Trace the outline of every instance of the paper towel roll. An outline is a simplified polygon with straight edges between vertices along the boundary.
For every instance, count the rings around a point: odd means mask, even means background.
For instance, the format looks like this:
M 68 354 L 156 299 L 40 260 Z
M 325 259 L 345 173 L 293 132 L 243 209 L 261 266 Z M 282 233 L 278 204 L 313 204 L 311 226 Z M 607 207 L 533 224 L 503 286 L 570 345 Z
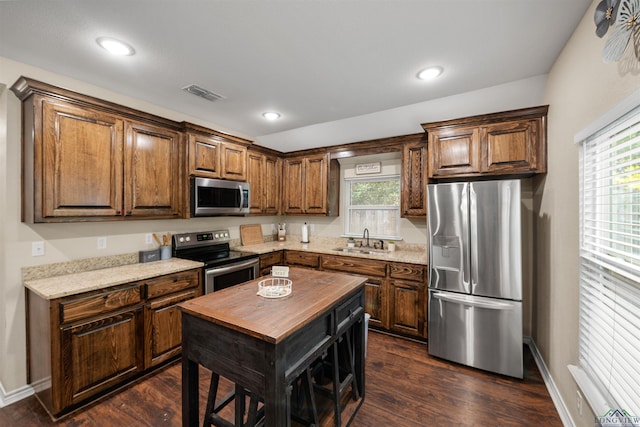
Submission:
M 307 243 L 309 242 L 308 227 L 306 222 L 305 222 L 302 227 L 302 241 L 303 243 Z

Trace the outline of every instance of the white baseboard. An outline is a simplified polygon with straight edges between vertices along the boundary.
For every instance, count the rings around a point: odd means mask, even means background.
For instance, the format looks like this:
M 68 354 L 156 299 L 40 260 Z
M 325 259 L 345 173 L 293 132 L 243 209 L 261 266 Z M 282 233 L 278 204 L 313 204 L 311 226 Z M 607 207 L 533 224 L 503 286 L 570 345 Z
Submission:
M 28 385 L 19 388 L 8 393 L 5 390 L 1 382 L 0 383 L 0 408 L 4 407 L 23 399 L 30 396 L 34 394 L 34 388 Z
M 564 402 L 538 349 L 531 336 L 524 337 L 524 343 L 528 345 L 538 368 L 544 381 L 551 398 L 565 427 L 575 427 L 575 424 Z

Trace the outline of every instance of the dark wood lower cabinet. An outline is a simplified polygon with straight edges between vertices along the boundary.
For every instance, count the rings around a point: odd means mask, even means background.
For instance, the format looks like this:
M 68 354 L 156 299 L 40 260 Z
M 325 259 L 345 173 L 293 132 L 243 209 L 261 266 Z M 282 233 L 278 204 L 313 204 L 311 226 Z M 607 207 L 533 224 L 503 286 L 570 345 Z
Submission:
M 269 275 L 273 266 L 278 265 L 283 265 L 284 258 L 283 257 L 285 252 L 281 250 L 260 255 L 259 264 L 260 272 L 260 276 Z
M 61 329 L 62 371 L 63 383 L 67 385 L 60 390 L 64 396 L 61 403 L 65 406 L 77 404 L 98 393 L 114 386 L 142 371 L 144 367 L 141 348 L 142 316 L 142 307 L 138 306 L 133 309 L 100 317 L 90 321 L 65 327 Z
M 50 300 L 45 299 L 30 291 L 27 292 L 28 334 L 28 382 L 33 385 L 36 395 L 47 411 L 54 417 L 58 417 L 108 391 L 118 387 L 179 355 L 181 351 L 181 316 L 176 304 L 201 295 L 202 291 L 200 268 L 187 271 Z
M 365 312 L 370 315 L 369 324 L 370 327 L 385 329 L 388 323 L 386 295 L 385 288 L 386 280 L 382 279 L 376 279 L 368 278 L 367 282 L 365 282 Z
M 402 334 L 426 337 L 426 300 L 424 283 L 410 282 L 398 280 L 390 280 L 390 305 L 394 308 L 390 312 L 390 330 Z

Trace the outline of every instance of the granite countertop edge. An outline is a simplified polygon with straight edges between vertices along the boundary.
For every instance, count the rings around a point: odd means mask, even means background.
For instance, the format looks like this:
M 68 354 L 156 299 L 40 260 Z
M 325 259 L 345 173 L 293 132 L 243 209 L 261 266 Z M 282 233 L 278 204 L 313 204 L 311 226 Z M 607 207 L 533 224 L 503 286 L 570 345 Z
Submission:
M 202 267 L 204 263 L 176 258 L 171 259 L 144 263 L 137 263 L 55 276 L 46 278 L 27 280 L 23 280 L 23 286 L 42 298 L 49 300 L 78 294 L 160 276 Z
M 303 243 L 296 241 L 272 241 L 259 244 L 240 246 L 233 247 L 237 250 L 259 254 L 261 255 L 282 250 L 293 250 L 343 256 L 347 256 L 368 259 L 372 259 L 385 261 L 428 265 L 428 257 L 426 249 L 422 251 L 418 250 L 398 250 L 382 255 L 352 253 L 335 250 L 337 247 L 342 247 L 333 243 L 316 243 L 312 242 L 308 243 Z

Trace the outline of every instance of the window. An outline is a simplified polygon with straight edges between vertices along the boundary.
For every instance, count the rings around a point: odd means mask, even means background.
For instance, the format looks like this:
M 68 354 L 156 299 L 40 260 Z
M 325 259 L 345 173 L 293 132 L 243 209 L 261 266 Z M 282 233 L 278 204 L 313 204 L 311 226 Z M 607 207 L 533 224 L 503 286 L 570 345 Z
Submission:
M 346 212 L 345 229 L 346 236 L 362 237 L 365 227 L 369 230 L 369 236 L 384 239 L 398 239 L 400 231 L 400 176 L 394 175 L 390 176 L 371 178 L 353 178 L 345 179 L 346 188 L 345 203 Z
M 612 409 L 626 410 L 629 414 L 640 416 L 640 361 L 638 357 L 640 346 L 640 107 L 632 111 L 580 142 L 580 231 L 579 367 L 569 367 L 597 417 Z

